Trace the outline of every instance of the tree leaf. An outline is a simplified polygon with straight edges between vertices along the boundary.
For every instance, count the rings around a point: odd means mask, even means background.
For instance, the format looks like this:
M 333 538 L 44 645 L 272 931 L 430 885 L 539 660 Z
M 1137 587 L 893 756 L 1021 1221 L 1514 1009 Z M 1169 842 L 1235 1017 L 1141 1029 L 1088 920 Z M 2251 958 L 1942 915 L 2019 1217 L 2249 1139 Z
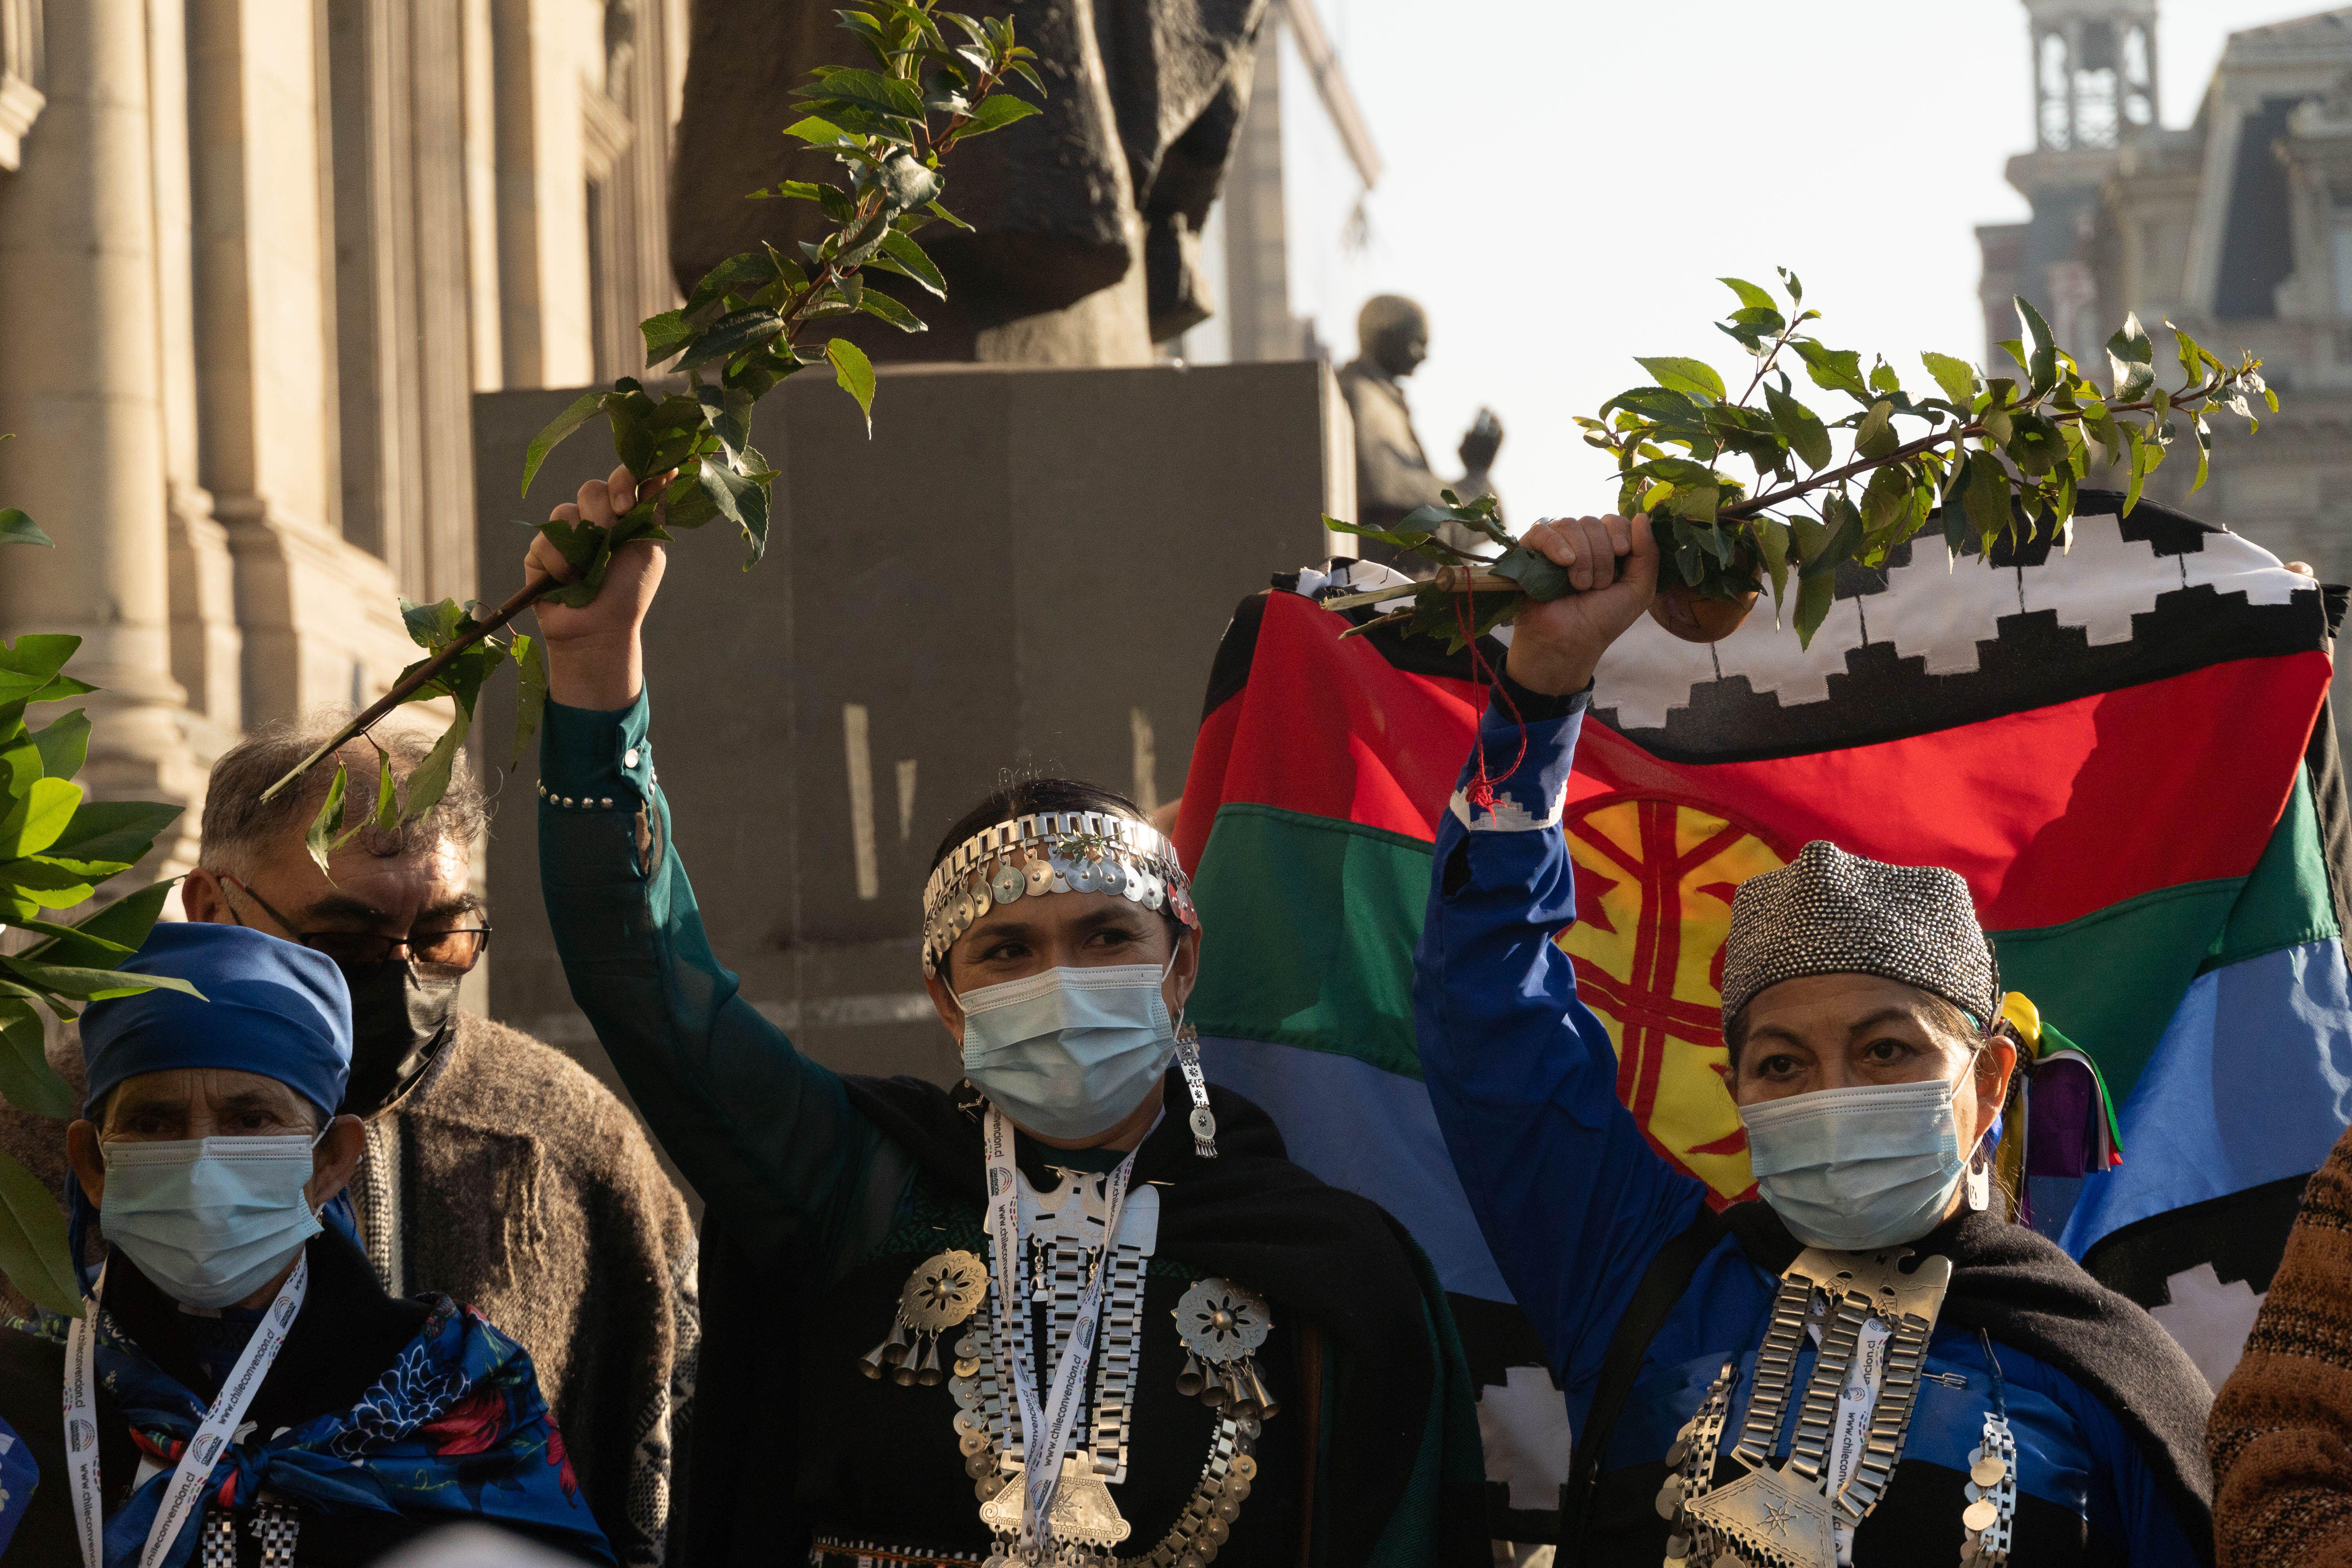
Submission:
M 1801 647 L 1807 647 L 1835 602 L 1835 574 L 1828 573 L 1817 576 L 1801 579 L 1792 620 Z
M 1734 291 L 1745 308 L 1777 311 L 1777 302 L 1769 292 L 1753 283 L 1736 278 L 1726 277 L 1717 279 Z
M 910 83 L 873 71 L 845 67 L 818 68 L 812 86 L 795 90 L 794 96 L 814 100 L 835 100 L 852 104 L 877 114 L 913 120 L 921 120 L 923 112 L 919 91 Z
M 70 928 L 66 928 L 22 955 L 38 963 L 107 968 L 116 958 L 142 948 L 159 917 L 164 901 L 180 879 L 174 878 L 160 881 L 114 900 Z
M 657 366 L 673 357 L 698 335 L 699 329 L 686 320 L 682 310 L 667 310 L 644 320 L 640 324 L 647 366 Z
M 998 130 L 1041 112 L 1038 106 L 1008 92 L 994 93 L 976 106 L 971 117 L 957 132 L 957 141 Z
M 85 763 L 91 726 L 84 710 L 75 709 L 58 717 L 30 737 L 40 757 L 45 776 L 58 780 L 70 779 Z
M 748 443 L 749 425 L 756 399 L 750 393 L 707 384 L 696 388 L 696 397 L 709 428 L 717 436 L 729 455 L 739 455 Z
M 689 372 L 716 361 L 730 360 L 750 350 L 764 345 L 782 334 L 785 326 L 781 313 L 761 308 L 731 312 L 712 324 L 711 329 L 685 350 L 677 368 Z
M 875 374 L 869 359 L 856 344 L 845 339 L 836 338 L 828 342 L 824 352 L 835 369 L 837 384 L 858 404 L 865 417 L 868 438 L 872 436 L 871 407 L 875 392 Z
M 73 1318 L 81 1316 L 81 1290 L 69 1253 L 65 1215 L 53 1194 L 13 1157 L 0 1151 L 0 1271 L 25 1298 L 51 1311 Z
M 1976 394 L 1978 379 L 1972 367 L 1967 363 L 1954 357 L 1934 353 L 1923 353 L 1920 358 L 1948 400 L 1962 410 L 1970 409 Z
M 1759 519 L 1750 526 L 1758 552 L 1761 556 L 1769 576 L 1776 606 L 1782 603 L 1785 597 L 1790 533 L 1786 525 L 1770 519 Z
M 1804 363 L 1811 380 L 1825 390 L 1844 392 L 1867 405 L 1875 400 L 1861 373 L 1859 353 L 1855 351 L 1831 350 L 1815 341 L 1802 338 L 1790 341 Z
M 1822 501 L 1822 538 L 1805 553 L 1800 577 L 1806 581 L 1834 574 L 1838 566 L 1852 558 L 1862 543 L 1864 525 L 1860 510 L 1843 493 L 1832 493 Z
M 1712 367 L 1698 360 L 1674 356 L 1654 357 L 1636 356 L 1636 361 L 1656 379 L 1659 385 L 1702 404 L 1723 400 L 1727 395 L 1727 389 L 1719 374 Z
M 83 801 L 64 833 L 46 851 L 52 856 L 68 856 L 77 859 L 135 862 L 152 847 L 153 839 L 183 815 L 182 807 L 160 803 Z
M 907 332 L 920 332 L 928 330 L 927 325 L 902 303 L 895 299 L 876 289 L 870 289 L 862 294 L 857 308 Z
M 168 989 L 204 1000 L 203 993 L 185 980 L 158 974 L 126 973 L 103 968 L 47 964 L 19 957 L 0 956 L 0 967 L 33 987 L 73 999 L 94 1001 L 141 994 L 156 989 Z
M 1832 440 L 1822 421 L 1801 402 L 1767 382 L 1764 390 L 1768 408 L 1777 428 L 1810 469 L 1817 471 L 1828 465 L 1832 456 Z
M 1980 536 L 1994 537 L 2009 530 L 2012 521 L 2011 480 L 1997 458 L 1988 451 L 1973 451 L 1969 458 L 1969 477 L 1964 503 L 1969 520 Z
M 883 238 L 880 252 L 895 264 L 895 268 L 911 279 L 936 296 L 943 298 L 947 290 L 943 276 L 929 257 L 909 235 L 894 231 Z
M 2020 295 L 2013 297 L 2013 303 L 2031 350 L 2024 359 L 2029 374 L 2032 394 L 2038 397 L 2047 393 L 2058 384 L 2058 359 L 2054 337 L 2047 322 L 2031 302 Z
M 54 541 L 23 510 L 14 508 L 0 508 L 0 543 L 22 543 L 54 548 Z
M 2113 400 L 2121 403 L 2142 401 L 2154 383 L 2154 343 L 2135 313 L 2128 314 L 2125 325 L 2111 337 L 2106 345 L 2113 374 Z
M 0 860 L 39 854 L 53 847 L 66 832 L 83 797 L 79 786 L 62 779 L 44 778 L 33 780 L 26 792 L 0 819 Z
M 560 414 L 533 438 L 527 450 L 521 493 L 527 496 L 535 476 L 550 451 L 594 415 L 602 407 L 608 393 L 592 391 L 584 394 Z
M 1855 451 L 1859 457 L 1874 460 L 1885 458 L 1892 453 L 1899 443 L 1892 426 L 1894 408 L 1892 402 L 1882 400 L 1874 405 L 1856 430 Z
M 324 797 L 305 835 L 305 847 L 310 858 L 331 884 L 333 879 L 329 862 L 344 825 L 348 772 L 346 765 L 339 760 Z
M 454 721 L 409 776 L 401 815 L 404 821 L 416 821 L 429 813 L 446 795 L 458 752 L 462 749 L 471 720 L 470 709 L 459 703 Z
M 519 635 L 514 640 L 514 655 L 518 665 L 516 731 L 512 767 L 521 766 L 529 742 L 541 721 L 548 695 L 549 680 L 543 645 L 539 639 Z
M 883 214 L 887 218 L 919 207 L 941 196 L 946 180 L 940 171 L 901 150 L 887 158 L 877 174 L 877 183 L 884 195 Z
M 46 1058 L 44 1030 L 37 1011 L 27 1003 L 13 997 L 0 997 L 0 1096 L 16 1107 L 53 1120 L 69 1120 L 79 1109 L 71 1091 Z

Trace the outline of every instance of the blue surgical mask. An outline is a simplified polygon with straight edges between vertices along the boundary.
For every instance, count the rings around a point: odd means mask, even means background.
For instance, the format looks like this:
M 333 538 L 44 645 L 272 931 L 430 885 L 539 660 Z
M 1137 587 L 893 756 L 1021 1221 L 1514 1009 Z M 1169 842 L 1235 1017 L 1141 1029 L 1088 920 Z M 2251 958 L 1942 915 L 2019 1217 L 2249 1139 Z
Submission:
M 193 1141 L 114 1142 L 103 1145 L 107 1174 L 100 1213 L 108 1241 L 121 1247 L 143 1274 L 177 1301 L 202 1308 L 219 1309 L 252 1294 L 289 1263 L 321 1226 L 304 1192 L 313 1172 L 314 1139 L 296 1136 L 228 1136 Z
M 1961 1086 L 1973 1082 L 1973 1071 L 1964 1070 L 1958 1079 L 1819 1090 L 1739 1108 L 1760 1194 L 1801 1242 L 1834 1250 L 1861 1251 L 1913 1241 L 1938 1225 L 1967 1167 L 1952 1104 Z
M 1106 1131 L 1136 1110 L 1165 1071 L 1175 1054 L 1174 1028 L 1161 990 L 1165 971 L 1149 964 L 1053 969 L 1022 979 L 982 987 L 956 998 L 964 1012 L 963 1066 L 971 1080 L 1014 1122 L 1036 1134 L 1060 1139 L 1085 1139 Z

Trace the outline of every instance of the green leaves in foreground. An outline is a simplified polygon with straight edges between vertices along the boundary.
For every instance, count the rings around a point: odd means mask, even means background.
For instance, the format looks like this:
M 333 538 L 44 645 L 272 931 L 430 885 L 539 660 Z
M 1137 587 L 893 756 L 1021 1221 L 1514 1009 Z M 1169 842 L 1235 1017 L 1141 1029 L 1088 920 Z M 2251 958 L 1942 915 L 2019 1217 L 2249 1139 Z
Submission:
M 177 806 L 145 803 L 89 801 L 73 779 L 87 758 L 91 729 L 85 710 L 76 707 L 36 724 L 29 710 L 89 694 L 95 689 L 63 673 L 79 638 L 29 634 L 0 646 L 0 923 L 38 940 L 0 959 L 0 1095 L 20 1109 L 59 1120 L 77 1113 L 75 1098 L 44 1055 L 44 1010 L 59 1022 L 77 1019 L 82 1005 L 163 986 L 196 994 L 187 983 L 122 973 L 117 966 L 142 945 L 173 884 L 163 881 L 121 898 L 71 925 L 51 917 L 96 899 L 102 885 L 132 868 L 181 814 Z M 24 1295 L 56 1311 L 79 1312 L 79 1293 L 68 1259 L 65 1226 L 52 1195 L 16 1163 L 0 1155 L 0 1269 Z
M 543 652 L 533 638 L 518 634 L 504 639 L 485 629 L 488 613 L 478 604 L 461 606 L 452 598 L 431 605 L 400 601 L 404 621 L 413 641 L 428 654 L 401 672 L 404 680 L 436 658 L 447 658 L 443 667 L 418 689 L 412 700 L 449 698 L 456 714 L 425 758 L 410 772 L 404 793 L 396 784 L 383 748 L 366 737 L 376 752 L 376 789 L 371 804 L 350 797 L 350 769 L 339 757 L 320 805 L 305 834 L 306 849 L 331 882 L 329 861 L 334 852 L 369 826 L 389 832 L 432 811 L 446 795 L 486 680 L 511 657 L 527 671 L 525 701 L 519 705 L 518 756 L 543 711 L 546 686 Z
M 1937 517 L 1951 552 L 1991 556 L 2001 541 L 2066 534 L 2084 480 L 2116 475 L 2129 510 L 2176 441 L 2194 440 L 2197 489 L 2206 479 L 2212 409 L 2228 410 L 2259 428 L 2250 398 L 2278 407 L 2252 354 L 2226 363 L 2169 322 L 2183 383 L 2171 391 L 2158 384 L 2153 341 L 2135 316 L 2108 342 L 2112 382 L 2103 389 L 2082 372 L 2030 301 L 2016 300 L 2021 337 L 2006 346 L 2019 374 L 1991 377 L 1951 355 L 1921 355 L 1932 387 L 1908 387 L 1893 364 L 1828 346 L 1805 331 L 1821 314 L 1803 306 L 1800 280 L 1780 271 L 1786 301 L 1746 279 L 1723 279 L 1740 306 L 1717 326 L 1753 359 L 1738 397 L 1710 364 L 1681 356 L 1640 358 L 1652 382 L 1620 394 L 1577 425 L 1617 463 L 1620 513 L 1649 512 L 1662 552 L 1662 584 L 1698 596 L 1735 602 L 1768 588 L 1807 645 L 1832 605 L 1835 570 L 1850 561 L 1874 568 Z M 1420 588 L 1414 607 L 1393 617 L 1458 640 L 1467 613 L 1454 601 L 1474 596 L 1477 630 L 1508 622 L 1523 604 L 1568 593 L 1564 580 L 1528 570 L 1516 545 L 1482 570 L 1519 583 L 1517 595 L 1444 580 Z M 1441 523 L 1464 521 L 1458 509 L 1425 508 L 1378 537 L 1444 565 L 1466 565 L 1474 559 L 1438 537 Z M 1843 405 L 1827 417 L 1801 400 L 1790 365 Z
M 699 280 L 682 305 L 640 323 L 648 366 L 682 374 L 685 387 L 657 397 L 633 377 L 575 399 L 529 444 L 521 482 L 526 496 L 554 447 L 596 416 L 609 419 L 617 456 L 641 483 L 632 505 L 618 518 L 530 523 L 556 547 L 572 575 L 562 587 L 536 583 L 498 610 L 477 616 L 470 607 L 404 605 L 413 637 L 430 650 L 428 681 L 415 665 L 378 707 L 452 696 L 457 721 L 410 782 L 407 800 L 347 825 L 341 765 L 307 838 L 320 865 L 365 821 L 417 817 L 441 795 L 483 678 L 509 655 L 523 668 L 517 759 L 545 705 L 544 658 L 524 636 L 500 648 L 493 636 L 536 597 L 579 608 L 595 599 L 618 549 L 723 519 L 740 531 L 750 569 L 766 550 L 775 472 L 749 441 L 754 405 L 782 381 L 814 364 L 828 364 L 871 430 L 876 376 L 867 354 L 845 338 L 810 342 L 814 323 L 862 314 L 909 333 L 927 327 L 902 299 L 874 285 L 886 273 L 933 296 L 944 296 L 947 280 L 915 237 L 936 223 L 968 228 L 943 205 L 944 160 L 963 138 L 995 132 L 1039 111 L 1002 89 L 1015 77 L 1042 97 L 1045 87 L 1010 19 L 939 10 L 938 0 L 857 0 L 835 14 L 870 55 L 874 68 L 824 65 L 796 93 L 801 115 L 783 133 L 830 157 L 842 172 L 834 181 L 787 180 L 752 197 L 816 203 L 831 232 L 790 256 L 770 245 L 726 258 Z M 359 721 L 266 793 L 274 795 L 365 729 Z

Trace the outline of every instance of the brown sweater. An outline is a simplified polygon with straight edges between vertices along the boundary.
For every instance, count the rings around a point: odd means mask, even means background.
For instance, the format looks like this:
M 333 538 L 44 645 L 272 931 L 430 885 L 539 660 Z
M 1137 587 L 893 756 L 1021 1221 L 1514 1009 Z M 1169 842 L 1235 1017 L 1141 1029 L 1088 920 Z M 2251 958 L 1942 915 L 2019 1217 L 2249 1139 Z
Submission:
M 2309 1183 L 2280 1265 L 2239 1363 L 2218 1394 L 2207 1430 L 2215 1483 L 2215 1522 L 2221 1564 L 2231 1568 L 2352 1568 L 2352 1132 L 2347 1132 Z
M 395 1107 L 367 1122 L 367 1153 L 350 1190 L 372 1264 L 393 1295 L 436 1291 L 471 1304 L 528 1350 L 582 1484 L 623 1568 L 655 1568 L 667 1554 L 672 1447 L 681 1435 L 698 1350 L 695 1239 L 682 1196 L 660 1167 L 638 1122 L 604 1086 L 562 1053 L 505 1026 L 462 1013 L 457 1039 L 432 1074 Z M 0 1144 L 59 1194 L 66 1176 L 61 1125 L 0 1103 Z M 79 1096 L 82 1066 L 70 1037 L 51 1046 L 51 1060 Z M 21 1316 L 30 1306 L 0 1281 L 0 1309 Z

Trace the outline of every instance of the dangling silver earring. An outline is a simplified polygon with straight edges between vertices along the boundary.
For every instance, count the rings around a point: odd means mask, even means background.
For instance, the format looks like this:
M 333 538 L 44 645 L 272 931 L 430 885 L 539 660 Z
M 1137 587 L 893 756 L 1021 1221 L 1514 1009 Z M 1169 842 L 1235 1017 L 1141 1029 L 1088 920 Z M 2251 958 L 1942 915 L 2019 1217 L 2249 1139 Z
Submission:
M 1210 1104 L 1199 1055 L 1196 1029 L 1187 1022 L 1180 1024 L 1177 1033 L 1176 1058 L 1194 1104 L 1188 1122 L 1194 1138 L 1196 1157 L 1215 1160 L 1219 1152 L 1215 1143 L 1216 1123 Z
M 1990 1206 L 1990 1157 L 1979 1152 L 1971 1161 L 1966 1177 L 1968 1207 L 1973 1212 L 1983 1212 Z

